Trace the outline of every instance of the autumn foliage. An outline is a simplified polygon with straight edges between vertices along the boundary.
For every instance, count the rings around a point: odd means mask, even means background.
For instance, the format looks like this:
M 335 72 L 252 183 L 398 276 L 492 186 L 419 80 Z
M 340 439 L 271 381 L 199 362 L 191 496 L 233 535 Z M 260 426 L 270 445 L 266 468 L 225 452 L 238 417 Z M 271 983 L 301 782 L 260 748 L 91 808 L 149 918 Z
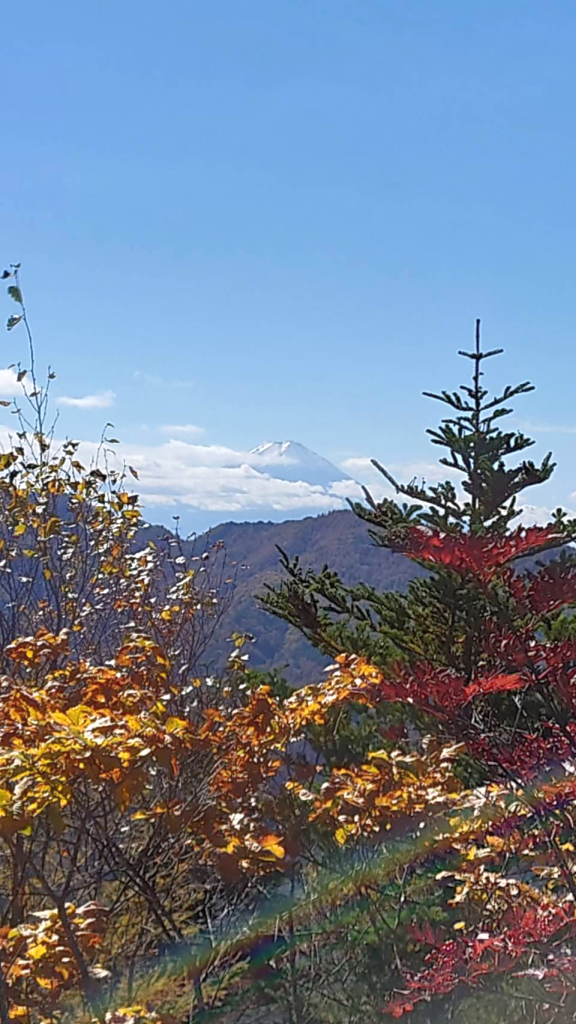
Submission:
M 406 595 L 378 595 L 360 587 L 347 592 L 329 572 L 315 576 L 287 563 L 288 581 L 267 603 L 324 650 L 341 649 L 321 681 L 290 692 L 277 677 L 256 677 L 239 654 L 248 638 L 232 636 L 235 654 L 217 678 L 202 671 L 201 654 L 227 598 L 206 570 L 226 556 L 216 545 L 201 558 L 184 556 L 175 537 L 162 546 L 139 544 L 139 502 L 125 482 L 136 470 L 82 464 L 78 444 L 58 441 L 46 426 L 48 387 L 19 368 L 24 399 L 10 410 L 20 428 L 0 460 L 0 1022 L 133 1024 L 357 1022 L 413 1015 L 414 1021 L 474 1020 L 476 994 L 482 995 L 484 1019 L 565 1023 L 576 1015 L 576 634 L 565 611 L 576 605 L 576 568 L 566 545 L 576 534 L 576 525 L 559 512 L 546 527 L 515 526 L 515 499 L 522 488 L 548 479 L 551 461 L 506 469 L 505 459 L 531 443 L 521 435 L 500 432 L 494 411 L 527 384 L 486 403 L 478 337 L 473 387 L 439 397 L 456 412 L 432 438 L 451 452 L 445 463 L 463 474 L 463 498 L 452 485 L 395 487 L 417 504 L 372 501 L 359 510 L 381 542 L 429 571 Z M 16 267 L 10 269 L 10 296 L 20 307 L 8 326 L 29 329 Z M 489 998 L 501 999 L 499 1017 L 489 1018 Z M 533 559 L 527 572 L 517 568 L 521 557 Z M 555 550 L 558 560 L 537 561 Z
M 182 859 L 193 856 L 196 867 L 211 864 L 228 885 L 246 877 L 293 871 L 295 861 L 313 850 L 312 825 L 331 836 L 338 847 L 357 842 L 376 844 L 412 835 L 418 844 L 409 857 L 412 872 L 433 858 L 450 866 L 436 872 L 439 893 L 456 912 L 449 928 L 421 931 L 422 946 L 432 946 L 421 971 L 408 970 L 399 982 L 407 993 L 393 997 L 384 1008 L 397 1017 L 419 1003 L 502 973 L 539 978 L 547 989 L 566 995 L 566 944 L 575 929 L 570 804 L 576 792 L 569 737 L 576 734 L 569 705 L 563 705 L 538 648 L 535 664 L 526 660 L 524 686 L 537 688 L 544 673 L 550 695 L 569 716 L 563 729 L 545 715 L 531 734 L 519 729 L 516 747 L 509 735 L 478 739 L 472 704 L 509 690 L 509 674 L 479 678 L 465 687 L 455 678 L 436 680 L 432 667 L 411 688 L 403 671 L 386 676 L 358 658 L 343 657 L 324 683 L 304 688 L 280 702 L 263 686 L 226 714 L 211 707 L 197 720 L 170 716 L 161 697 L 169 676 L 165 657 L 151 641 L 139 640 L 120 649 L 114 667 L 70 666 L 66 640 L 45 633 L 12 645 L 8 653 L 20 678 L 5 688 L 0 770 L 1 832 L 7 842 L 19 838 L 21 855 L 53 909 L 34 913 L 40 922 L 6 929 L 4 943 L 13 960 L 4 977 L 13 1014 L 57 1003 L 75 984 L 93 998 L 107 977 L 109 909 L 97 902 L 77 909 L 66 902 L 57 881 L 66 873 L 73 835 L 83 818 L 91 827 L 75 838 L 114 859 L 114 836 L 122 831 L 122 822 L 163 825 Z M 326 727 L 336 712 L 405 700 L 430 713 L 429 689 L 433 690 L 447 734 L 445 740 L 424 736 L 416 749 L 387 747 L 370 752 L 365 763 L 324 770 L 290 758 L 289 748 L 310 726 Z M 202 803 L 190 800 L 177 779 L 193 751 L 211 767 Z M 467 750 L 490 771 L 491 783 L 468 788 L 455 771 Z M 36 860 L 33 841 L 38 829 L 51 836 L 52 854 L 58 849 L 57 871 Z M 288 770 L 282 786 L 273 791 L 267 785 L 283 767 Z M 405 927 L 419 936 L 417 918 Z M 542 730 L 549 730 L 555 741 L 542 741 Z

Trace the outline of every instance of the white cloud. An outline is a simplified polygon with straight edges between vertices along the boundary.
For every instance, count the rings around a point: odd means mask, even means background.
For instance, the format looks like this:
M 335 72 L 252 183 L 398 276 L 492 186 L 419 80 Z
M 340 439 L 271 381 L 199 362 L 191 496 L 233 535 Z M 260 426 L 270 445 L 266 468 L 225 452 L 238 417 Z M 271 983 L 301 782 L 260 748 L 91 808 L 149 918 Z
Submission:
M 517 521 L 523 525 L 528 526 L 535 525 L 544 526 L 551 522 L 552 516 L 557 507 L 553 509 L 541 506 L 527 505 L 521 507 L 520 514 Z M 567 513 L 570 518 L 576 517 L 576 512 L 572 509 L 562 506 Z M 576 498 L 576 492 L 569 497 Z
M 174 437 L 180 436 L 181 437 L 187 436 L 188 437 L 197 436 L 204 433 L 204 428 L 200 426 L 192 424 L 178 424 L 174 425 L 162 425 L 160 428 L 162 432 Z
M 22 386 L 18 383 L 16 371 L 12 368 L 0 368 L 0 395 L 5 396 L 14 396 L 22 393 Z
M 60 405 L 82 409 L 99 409 L 106 408 L 112 405 L 115 399 L 115 393 L 111 390 L 107 390 L 102 392 L 79 397 L 61 396 L 57 399 Z
M 361 457 L 351 457 L 344 460 L 340 463 L 342 469 L 349 474 L 357 478 L 359 478 L 368 474 L 372 475 L 375 471 L 373 466 L 369 457 L 359 456 Z
M 354 480 L 344 480 L 333 482 L 329 488 L 332 494 L 343 499 L 360 500 L 363 498 L 363 492 L 361 486 Z M 381 496 L 378 493 L 378 498 Z

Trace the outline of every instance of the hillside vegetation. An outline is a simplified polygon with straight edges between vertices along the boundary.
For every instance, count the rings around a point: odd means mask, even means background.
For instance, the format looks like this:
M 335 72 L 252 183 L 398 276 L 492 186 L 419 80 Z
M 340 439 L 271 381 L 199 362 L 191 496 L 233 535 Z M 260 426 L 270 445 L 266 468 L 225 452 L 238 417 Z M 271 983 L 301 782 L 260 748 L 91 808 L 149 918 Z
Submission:
M 264 603 L 333 665 L 317 682 L 293 687 L 278 673 L 254 671 L 245 655 L 252 642 L 238 629 L 231 634 L 232 657 L 208 676 L 201 669 L 211 645 L 217 650 L 244 563 L 264 582 L 277 532 L 261 524 L 224 533 L 198 549 L 155 530 L 143 535 L 135 469 L 113 469 L 115 438 L 105 435 L 97 463 L 83 466 L 75 441 L 57 442 L 49 413 L 50 373 L 40 380 L 17 265 L 4 273 L 14 311 L 7 325 L 27 347 L 27 366 L 18 364 L 21 399 L 1 404 L 19 428 L 0 461 L 0 1023 L 51 1024 L 357 1024 L 407 1017 L 416 1023 L 565 1024 L 576 1019 L 576 626 L 576 562 L 572 553 L 576 522 L 559 510 L 544 527 L 518 527 L 516 501 L 525 489 L 547 481 L 555 468 L 550 455 L 537 465 L 525 456 L 531 439 L 501 426 L 515 398 L 532 390 L 526 382 L 491 397 L 482 384 L 484 360 L 477 324 L 470 385 L 435 396 L 449 411 L 432 435 L 447 465 L 461 473 L 463 488 L 393 484 L 402 500 L 355 505 L 356 521 L 342 514 L 284 527 L 284 570 Z M 340 575 L 323 563 L 346 544 L 347 558 Z M 279 662 L 261 619 L 264 656 Z M 378 547 L 379 568 L 368 555 L 365 526 Z M 300 562 L 293 554 L 306 533 L 310 539 Z

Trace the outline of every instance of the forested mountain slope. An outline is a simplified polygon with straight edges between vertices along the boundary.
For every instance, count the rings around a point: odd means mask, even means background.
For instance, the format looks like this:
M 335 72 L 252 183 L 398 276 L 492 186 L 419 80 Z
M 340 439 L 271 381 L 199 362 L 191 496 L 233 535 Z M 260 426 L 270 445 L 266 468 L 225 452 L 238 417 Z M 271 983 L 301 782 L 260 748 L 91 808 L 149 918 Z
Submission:
M 217 671 L 232 649 L 227 639 L 234 630 L 255 635 L 257 642 L 250 647 L 250 662 L 253 667 L 282 668 L 293 683 L 307 683 L 317 678 L 326 661 L 295 630 L 260 608 L 255 598 L 265 585 L 281 578 L 277 545 L 292 557 L 298 555 L 303 567 L 321 568 L 326 564 L 340 574 L 346 584 L 363 581 L 380 589 L 403 589 L 420 570 L 407 558 L 377 547 L 370 540 L 366 526 L 351 511 L 335 511 L 323 515 L 278 523 L 223 523 L 196 541 L 198 552 L 219 540 L 223 543 L 230 572 L 234 577 L 234 598 L 210 645 L 207 657 Z M 152 526 L 146 535 L 159 537 L 167 532 Z
M 183 542 L 186 549 L 193 543 L 199 553 L 220 541 L 225 549 L 226 572 L 220 574 L 224 580 L 232 577 L 234 592 L 230 605 L 217 628 L 205 658 L 205 668 L 218 673 L 232 649 L 228 639 L 233 631 L 251 633 L 257 642 L 249 648 L 251 666 L 261 668 L 281 668 L 290 682 L 305 684 L 317 679 L 326 661 L 297 631 L 261 608 L 255 596 L 264 591 L 265 584 L 277 581 L 282 577 L 278 546 L 291 557 L 298 555 L 302 566 L 318 570 L 327 565 L 339 574 L 346 584 L 364 582 L 381 590 L 404 590 L 411 579 L 424 573 L 417 565 L 405 556 L 374 545 L 369 537 L 367 526 L 350 511 L 334 511 L 323 515 L 278 523 L 264 522 L 224 523 L 192 542 Z M 171 535 L 163 527 L 153 526 L 143 531 L 143 536 L 156 542 Z

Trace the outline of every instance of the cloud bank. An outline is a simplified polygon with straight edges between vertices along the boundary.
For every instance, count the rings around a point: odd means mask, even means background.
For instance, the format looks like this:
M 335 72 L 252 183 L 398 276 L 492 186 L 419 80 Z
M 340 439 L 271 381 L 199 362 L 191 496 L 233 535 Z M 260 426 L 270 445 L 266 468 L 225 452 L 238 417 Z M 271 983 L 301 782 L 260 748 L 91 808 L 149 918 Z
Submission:
M 270 466 L 270 472 L 264 472 L 256 455 L 224 446 L 196 444 L 172 437 L 164 443 L 152 445 L 122 443 L 115 445 L 112 456 L 117 466 L 130 465 L 138 472 L 138 487 L 144 506 L 185 506 L 188 510 L 210 511 L 234 514 L 270 510 L 289 513 L 300 511 L 312 514 L 346 507 L 346 497 L 358 498 L 362 495 L 361 488 L 353 481 L 340 480 L 330 487 L 303 482 L 278 479 Z M 96 456 L 97 444 L 84 441 L 81 446 L 82 457 L 86 464 Z

